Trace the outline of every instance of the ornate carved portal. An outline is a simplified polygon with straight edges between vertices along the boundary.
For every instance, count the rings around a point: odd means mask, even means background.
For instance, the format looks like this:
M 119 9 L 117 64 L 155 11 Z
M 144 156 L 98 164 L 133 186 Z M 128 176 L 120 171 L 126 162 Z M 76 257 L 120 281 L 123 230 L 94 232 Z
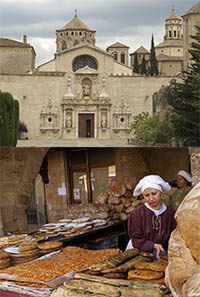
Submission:
M 88 67 L 85 67 L 85 69 L 79 70 L 75 73 L 74 78 L 74 84 L 76 87 L 72 92 L 71 79 L 72 78 L 68 78 L 67 83 L 67 93 L 64 95 L 62 103 L 63 117 L 63 133 L 64 137 L 71 138 L 102 138 L 109 139 L 110 137 L 109 121 L 111 104 L 109 96 L 106 92 L 106 81 L 104 77 L 100 83 L 97 72 L 93 70 L 88 73 Z M 99 86 L 100 84 L 101 91 L 99 91 Z

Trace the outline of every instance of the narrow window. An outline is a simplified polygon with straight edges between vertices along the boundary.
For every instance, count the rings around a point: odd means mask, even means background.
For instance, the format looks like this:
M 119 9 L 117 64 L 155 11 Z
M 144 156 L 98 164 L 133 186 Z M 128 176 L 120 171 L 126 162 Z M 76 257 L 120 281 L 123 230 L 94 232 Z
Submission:
M 121 53 L 121 63 L 123 63 L 124 65 L 125 61 L 125 54 L 123 53 Z

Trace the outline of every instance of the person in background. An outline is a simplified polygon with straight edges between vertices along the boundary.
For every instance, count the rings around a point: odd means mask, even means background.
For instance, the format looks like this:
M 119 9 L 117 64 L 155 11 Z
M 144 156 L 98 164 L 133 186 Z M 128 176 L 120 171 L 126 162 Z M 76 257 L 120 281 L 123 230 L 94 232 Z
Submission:
M 176 181 L 178 188 L 179 189 L 175 190 L 171 197 L 169 206 L 170 205 L 174 210 L 177 210 L 178 207 L 183 200 L 184 198 L 192 188 L 191 186 L 192 176 L 187 172 L 183 170 L 180 170 L 177 174 Z
M 159 259 L 163 255 L 167 255 L 168 243 L 171 233 L 176 227 L 176 221 L 174 217 L 175 211 L 171 208 L 165 205 L 161 200 L 162 192 L 171 190 L 171 186 L 166 182 L 158 175 L 148 175 L 141 179 L 135 188 L 133 195 L 136 197 L 142 194 L 144 198 L 145 203 L 138 206 L 130 213 L 128 221 L 128 232 L 130 239 L 126 249 L 136 248 L 142 251 L 152 253 Z

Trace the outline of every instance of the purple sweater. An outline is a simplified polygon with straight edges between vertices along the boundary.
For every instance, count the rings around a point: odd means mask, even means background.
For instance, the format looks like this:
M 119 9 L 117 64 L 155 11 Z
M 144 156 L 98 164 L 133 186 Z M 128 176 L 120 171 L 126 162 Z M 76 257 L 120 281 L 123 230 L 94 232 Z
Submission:
M 174 216 L 175 212 L 172 208 L 168 207 L 162 214 L 157 217 L 154 212 L 149 209 L 143 204 L 141 204 L 132 211 L 129 217 L 128 224 L 128 234 L 132 241 L 132 245 L 136 248 L 140 250 L 148 252 L 152 252 L 155 243 L 161 244 L 166 251 L 167 251 L 169 238 L 171 233 L 176 227 L 176 222 Z

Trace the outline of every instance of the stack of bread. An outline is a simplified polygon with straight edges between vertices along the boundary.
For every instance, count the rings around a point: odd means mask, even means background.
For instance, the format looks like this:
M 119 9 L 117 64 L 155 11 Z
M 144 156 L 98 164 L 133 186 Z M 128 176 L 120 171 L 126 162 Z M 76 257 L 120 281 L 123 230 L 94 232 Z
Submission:
M 38 231 L 45 237 L 51 237 L 61 235 L 65 237 L 70 237 L 78 235 L 89 231 L 93 228 L 96 228 L 107 225 L 110 222 L 108 218 L 107 219 L 95 218 L 93 219 L 89 212 L 84 211 L 84 210 L 89 208 L 94 208 L 95 210 L 100 209 L 100 208 L 93 204 L 83 205 L 82 204 L 79 208 L 77 204 L 75 208 L 74 205 L 70 205 L 69 208 L 70 210 L 75 209 L 72 216 L 72 214 L 70 214 L 71 218 L 68 218 L 60 220 L 56 223 L 51 223 L 43 225 Z M 105 217 L 105 213 L 100 213 L 99 217 L 103 216 L 104 215 Z M 105 207 L 101 205 L 101 209 Z M 109 206 L 106 206 L 107 210 Z
M 155 262 L 149 262 L 151 263 L 143 262 L 139 262 L 134 265 L 134 270 L 130 270 L 128 273 L 128 279 L 136 281 L 147 282 L 151 282 L 160 284 L 164 284 L 165 270 L 167 266 L 168 262 L 167 257 L 162 257 L 162 258 Z
M 169 296 L 170 292 L 168 288 L 164 284 L 163 280 L 165 268 L 167 264 L 167 257 L 157 262 L 153 262 L 154 257 L 153 254 L 141 252 L 135 248 L 109 257 L 103 262 L 91 265 L 84 273 L 75 273 L 74 278 L 63 282 L 66 289 L 66 296 L 116 296 L 132 297 L 135 296 L 145 296 L 150 297 L 157 296 Z
M 135 185 L 133 183 L 129 183 L 125 184 L 119 183 L 112 187 L 111 190 L 104 193 L 103 192 L 98 195 L 96 201 L 94 203 L 99 204 L 103 203 L 108 205 L 110 209 L 110 216 L 112 221 L 116 223 L 120 221 L 125 221 L 128 219 L 128 215 L 132 212 L 135 207 L 144 202 L 140 197 L 137 198 L 133 196 L 133 193 Z
M 101 275 L 108 278 L 123 278 L 123 279 L 127 278 L 129 270 L 134 269 L 136 263 L 141 262 L 141 261 L 145 263 L 147 262 L 151 262 L 154 258 L 153 254 L 149 253 L 139 252 L 139 250 L 135 249 L 131 249 L 117 255 L 107 258 L 103 263 L 98 263 L 94 265 L 90 266 L 87 272 L 89 274 L 97 275 Z
M 36 241 L 32 238 L 27 236 L 27 237 L 16 246 L 8 248 L 5 249 L 9 255 L 11 259 L 11 264 L 14 265 L 27 262 L 35 259 L 39 257 L 40 256 L 40 252 L 37 246 Z
M 9 267 L 11 262 L 11 259 L 9 254 L 5 252 L 0 252 L 0 269 L 3 269 Z
M 86 204 L 74 204 L 68 205 L 67 210 L 64 215 L 66 220 L 67 219 L 76 220 L 80 218 L 89 218 L 90 221 L 97 220 L 102 220 L 101 222 L 106 224 L 107 223 L 112 219 L 110 216 L 110 207 L 106 204 L 100 203 L 94 204 L 96 203 L 88 203 Z
M 26 242 L 33 239 L 31 238 L 33 237 L 29 236 L 25 235 L 27 234 L 22 234 L 20 235 L 21 234 L 17 235 L 4 236 L 0 238 L 0 248 L 3 249 L 7 247 L 9 247 L 13 246 L 18 247 L 21 243 Z
M 14 265 L 28 262 L 38 258 L 41 254 L 40 255 L 40 251 L 37 247 L 37 246 L 34 248 L 30 246 L 30 250 L 26 250 L 28 249 L 22 251 L 22 250 L 17 253 L 9 253 L 11 258 L 11 264 Z

